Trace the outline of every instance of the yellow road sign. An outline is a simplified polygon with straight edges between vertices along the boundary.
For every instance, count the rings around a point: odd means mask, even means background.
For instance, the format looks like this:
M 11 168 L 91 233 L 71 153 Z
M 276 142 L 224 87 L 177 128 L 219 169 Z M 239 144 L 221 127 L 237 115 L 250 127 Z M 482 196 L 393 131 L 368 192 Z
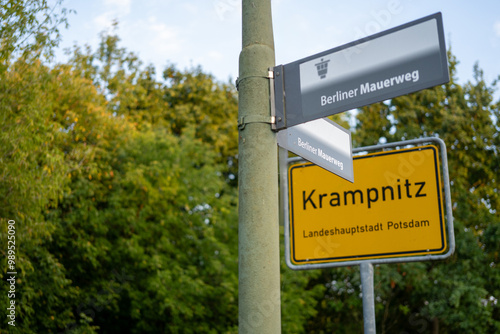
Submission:
M 297 264 L 332 262 L 437 254 L 445 253 L 447 247 L 444 218 L 441 180 L 437 147 L 431 145 L 408 149 L 375 153 L 354 157 L 354 170 L 355 182 L 351 183 L 315 165 L 308 163 L 292 165 L 289 169 L 290 247 L 292 263 Z

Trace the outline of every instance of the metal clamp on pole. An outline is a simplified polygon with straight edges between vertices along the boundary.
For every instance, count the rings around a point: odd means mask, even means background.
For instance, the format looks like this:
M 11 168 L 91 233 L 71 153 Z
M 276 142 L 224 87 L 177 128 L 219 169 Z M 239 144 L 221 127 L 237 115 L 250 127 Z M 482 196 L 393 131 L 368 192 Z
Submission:
M 239 89 L 239 84 L 244 80 L 250 78 L 264 78 L 270 80 L 270 96 L 271 116 L 267 116 L 251 115 L 241 117 L 238 121 L 238 129 L 243 130 L 247 124 L 252 123 L 266 123 L 271 124 L 273 130 L 277 129 L 276 128 L 276 121 L 274 103 L 274 87 L 273 83 L 274 77 L 274 73 L 272 68 L 269 68 L 268 74 L 267 76 L 261 75 L 251 75 L 236 79 L 235 84 L 238 91 Z
M 267 76 L 263 75 L 251 75 L 240 78 L 238 77 L 235 82 L 236 88 L 238 91 L 239 89 L 239 85 L 243 80 L 251 78 L 259 78 L 272 79 L 274 78 L 273 73 L 270 69 Z
M 240 118 L 239 117 L 238 124 L 238 128 L 239 130 L 243 130 L 247 124 L 254 123 L 264 123 L 271 124 L 271 125 L 275 124 L 275 117 L 273 116 L 250 115 L 248 115 Z
M 277 126 L 276 119 L 275 98 L 274 76 L 274 72 L 273 68 L 269 68 L 268 75 L 269 75 L 270 93 L 270 103 L 271 117 L 273 118 L 273 122 L 271 125 L 272 131 L 276 131 Z M 278 122 L 282 119 L 278 118 Z

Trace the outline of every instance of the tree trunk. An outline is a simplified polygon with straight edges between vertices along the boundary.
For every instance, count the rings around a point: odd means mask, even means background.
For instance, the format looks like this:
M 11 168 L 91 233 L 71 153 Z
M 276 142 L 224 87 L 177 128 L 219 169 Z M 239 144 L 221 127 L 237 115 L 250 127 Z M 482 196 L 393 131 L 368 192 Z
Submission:
M 439 332 L 439 319 L 436 317 L 435 316 L 432 320 L 432 334 L 438 334 Z

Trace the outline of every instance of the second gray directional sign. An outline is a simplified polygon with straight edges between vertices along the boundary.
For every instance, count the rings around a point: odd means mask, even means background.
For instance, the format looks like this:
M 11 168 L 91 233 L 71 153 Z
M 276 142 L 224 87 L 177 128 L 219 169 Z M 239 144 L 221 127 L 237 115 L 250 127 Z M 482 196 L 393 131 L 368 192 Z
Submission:
M 363 106 L 445 83 L 449 81 L 449 75 L 441 12 L 365 38 L 291 63 L 274 67 L 274 80 L 276 123 L 277 130 Z

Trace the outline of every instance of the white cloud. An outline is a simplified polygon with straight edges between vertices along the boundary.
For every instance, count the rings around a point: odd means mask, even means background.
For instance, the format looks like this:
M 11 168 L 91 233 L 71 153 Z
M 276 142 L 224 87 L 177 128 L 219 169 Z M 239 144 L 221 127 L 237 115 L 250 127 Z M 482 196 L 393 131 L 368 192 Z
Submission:
M 112 26 L 113 21 L 117 20 L 120 22 L 124 21 L 124 17 L 130 14 L 131 10 L 131 0 L 104 0 L 103 4 L 104 10 L 101 15 L 96 16 L 93 20 L 94 23 L 100 31 L 108 29 Z
M 209 51 L 208 54 L 209 58 L 214 60 L 219 61 L 224 59 L 224 54 L 218 51 Z
M 194 15 L 199 13 L 199 6 L 194 5 L 189 3 L 183 3 L 183 5 L 182 7 L 189 13 Z
M 237 17 L 240 18 L 239 14 L 241 13 L 241 5 L 242 7 L 241 1 L 237 0 L 212 0 L 213 9 L 219 20 L 223 21 L 227 19 L 233 19 Z
M 500 21 L 496 21 L 494 24 L 494 30 L 497 37 L 500 37 Z
M 182 51 L 182 40 L 180 32 L 182 30 L 174 26 L 169 26 L 164 23 L 158 22 L 155 17 L 150 17 L 144 27 L 147 35 L 145 38 L 148 42 L 149 49 L 150 53 L 155 55 L 155 57 L 166 59 L 170 58 L 172 54 L 176 54 Z
M 117 17 L 114 17 L 111 13 L 107 12 L 95 17 L 93 20 L 95 26 L 99 31 L 106 30 L 111 27 L 113 20 Z
M 131 0 L 105 0 L 104 3 L 105 7 L 111 12 L 116 15 L 120 15 L 120 16 L 129 14 L 131 10 Z

